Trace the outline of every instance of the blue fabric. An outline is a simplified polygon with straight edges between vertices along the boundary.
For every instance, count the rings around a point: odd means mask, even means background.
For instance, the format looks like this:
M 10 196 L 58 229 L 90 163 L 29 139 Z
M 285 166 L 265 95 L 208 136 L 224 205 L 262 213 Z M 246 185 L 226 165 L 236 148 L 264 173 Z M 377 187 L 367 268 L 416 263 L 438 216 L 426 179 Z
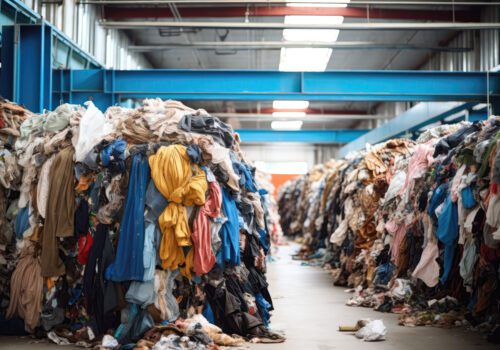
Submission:
M 146 189 L 149 181 L 149 168 L 147 156 L 140 154 L 136 154 L 133 158 L 130 173 L 129 184 L 124 213 L 121 222 L 116 258 L 112 265 L 112 280 L 117 282 L 134 280 L 138 281 L 142 281 L 144 277 L 144 258 L 145 222 L 144 218 L 145 198 Z
M 146 193 L 145 204 L 148 209 L 146 216 L 147 220 L 152 222 L 157 223 L 159 217 L 168 204 L 167 200 L 157 189 L 155 185 L 153 180 L 150 180 Z
M 443 285 L 446 281 L 452 268 L 456 245 L 459 234 L 458 215 L 458 208 L 457 204 L 452 202 L 451 195 L 448 195 L 444 203 L 442 212 L 438 220 L 438 225 L 436 235 L 443 244 L 445 248 L 444 251 L 444 270 L 440 280 Z
M 101 162 L 103 166 L 110 169 L 112 173 L 123 173 L 125 170 L 125 160 L 126 156 L 125 152 L 127 147 L 127 143 L 121 139 L 117 139 L 109 144 L 101 150 L 100 154 Z
M 29 227 L 29 208 L 30 207 L 20 208 L 16 216 L 15 225 L 14 229 L 15 229 L 16 238 L 19 239 L 23 238 L 23 234 Z
M 260 243 L 263 249 L 265 254 L 267 255 L 269 251 L 270 247 L 269 237 L 268 233 L 265 229 L 259 228 L 258 227 L 259 239 Z
M 211 308 L 210 304 L 206 301 L 205 300 L 204 310 L 203 308 L 202 314 L 207 320 L 209 323 L 214 324 L 215 324 L 215 319 L 212 308 Z
M 463 189 L 462 188 L 461 195 L 463 207 L 467 209 L 471 209 L 475 207 L 477 203 L 473 195 L 473 193 L 471 188 L 470 186 Z
M 269 309 L 271 308 L 271 304 L 263 297 L 261 293 L 257 293 L 255 296 L 257 306 L 262 319 L 262 321 L 265 327 L 268 327 L 270 322 L 270 318 Z
M 448 192 L 449 185 L 448 183 L 444 183 L 436 188 L 433 193 L 429 202 L 428 209 L 428 213 L 435 224 L 437 223 L 437 217 L 435 213 L 435 210 L 442 204 L 446 197 Z
M 202 159 L 202 154 L 201 150 L 199 146 L 194 144 L 192 144 L 188 146 L 187 145 L 186 149 L 189 159 L 190 157 L 191 162 L 196 164 L 200 164 Z
M 387 285 L 391 279 L 393 275 L 393 273 L 395 269 L 395 265 L 390 262 L 388 262 L 377 267 L 375 274 L 374 283 L 373 281 L 374 284 Z
M 232 163 L 233 169 L 240 177 L 239 183 L 241 187 L 245 188 L 248 192 L 257 192 L 257 190 L 250 167 L 247 164 L 239 162 L 231 152 L 230 156 Z
M 234 266 L 239 265 L 240 263 L 239 231 L 238 209 L 237 209 L 235 200 L 230 195 L 226 189 L 222 187 L 222 208 L 228 220 L 223 225 L 220 230 L 221 242 L 222 245 L 217 257 L 217 262 L 219 266 L 224 267 L 224 263 L 227 262 Z

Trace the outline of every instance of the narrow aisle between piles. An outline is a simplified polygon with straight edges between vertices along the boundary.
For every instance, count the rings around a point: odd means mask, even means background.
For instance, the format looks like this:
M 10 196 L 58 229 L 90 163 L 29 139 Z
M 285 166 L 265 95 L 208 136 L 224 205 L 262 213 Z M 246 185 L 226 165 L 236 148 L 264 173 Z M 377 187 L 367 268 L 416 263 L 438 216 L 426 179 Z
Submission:
M 344 292 L 344 287 L 333 287 L 330 275 L 318 267 L 302 266 L 302 261 L 292 260 L 291 256 L 300 248 L 297 244 L 292 243 L 288 246 L 280 246 L 274 262 L 268 264 L 268 280 L 275 305 L 271 326 L 274 330 L 285 331 L 287 340 L 282 344 L 253 344 L 250 349 L 267 350 L 300 350 L 367 349 L 403 349 L 410 350 L 415 349 L 440 350 L 444 348 L 494 350 L 497 346 L 489 343 L 478 334 L 460 329 L 443 329 L 431 327 L 408 328 L 397 325 L 399 315 L 376 312 L 371 309 L 345 306 L 345 302 L 351 295 Z M 364 318 L 382 319 L 387 328 L 387 340 L 373 343 L 363 342 L 350 333 L 338 332 L 338 325 L 351 325 Z

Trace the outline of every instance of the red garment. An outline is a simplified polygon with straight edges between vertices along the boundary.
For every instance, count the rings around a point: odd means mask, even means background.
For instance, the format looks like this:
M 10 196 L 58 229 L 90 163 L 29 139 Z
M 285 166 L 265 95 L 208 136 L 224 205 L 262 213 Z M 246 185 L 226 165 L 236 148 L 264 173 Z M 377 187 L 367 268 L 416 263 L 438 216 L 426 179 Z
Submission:
M 86 236 L 81 236 L 78 241 L 78 255 L 77 259 L 80 264 L 82 265 L 86 265 L 88 260 L 90 249 L 93 243 L 93 239 L 92 235 L 88 232 Z
M 216 259 L 212 250 L 211 243 L 211 237 L 209 217 L 214 218 L 219 217 L 222 203 L 222 196 L 220 187 L 217 182 L 211 182 L 209 185 L 209 192 L 205 204 L 201 207 L 199 212 L 195 219 L 191 236 L 193 243 L 194 254 L 193 261 L 193 269 L 196 275 L 200 276 L 209 272 L 215 264 Z

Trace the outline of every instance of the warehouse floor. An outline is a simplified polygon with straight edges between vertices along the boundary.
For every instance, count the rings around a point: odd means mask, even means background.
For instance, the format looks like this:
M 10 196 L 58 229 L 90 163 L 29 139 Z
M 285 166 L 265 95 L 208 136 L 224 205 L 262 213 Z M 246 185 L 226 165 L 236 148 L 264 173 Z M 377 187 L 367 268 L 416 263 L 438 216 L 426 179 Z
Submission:
M 345 306 L 345 302 L 349 295 L 345 293 L 343 288 L 332 287 L 330 276 L 318 267 L 302 266 L 300 261 L 291 260 L 291 256 L 299 247 L 294 244 L 280 247 L 279 253 L 274 257 L 275 261 L 269 265 L 268 277 L 272 296 L 275 302 L 275 310 L 272 319 L 272 329 L 285 332 L 288 341 L 282 344 L 252 344 L 249 348 L 259 350 L 299 350 L 308 349 L 327 350 L 356 348 L 360 349 L 411 350 L 415 349 L 440 350 L 444 348 L 461 350 L 470 349 L 493 350 L 499 347 L 488 343 L 481 335 L 468 331 L 455 329 L 451 330 L 428 327 L 410 328 L 397 325 L 397 315 L 379 313 L 367 308 L 354 308 Z M 364 343 L 349 333 L 341 333 L 337 331 L 339 325 L 350 325 L 363 318 L 382 319 L 388 330 L 387 341 L 373 343 Z M 61 347 L 48 343 L 34 343 L 29 339 L 0 337 L 0 349 L 24 350 L 57 349 Z M 64 347 L 64 349 L 73 349 L 73 347 Z

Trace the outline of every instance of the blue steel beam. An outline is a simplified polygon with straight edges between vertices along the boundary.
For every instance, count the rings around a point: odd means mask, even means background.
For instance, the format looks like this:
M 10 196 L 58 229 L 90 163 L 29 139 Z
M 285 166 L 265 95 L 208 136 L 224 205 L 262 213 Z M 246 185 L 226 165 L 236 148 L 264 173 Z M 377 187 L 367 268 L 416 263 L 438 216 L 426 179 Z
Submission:
M 430 102 L 428 103 L 420 103 L 413 107 L 379 127 L 370 131 L 351 142 L 343 146 L 339 151 L 339 157 L 345 157 L 349 152 L 363 149 L 366 144 L 375 144 L 393 138 L 400 136 L 405 133 L 415 131 L 426 125 L 442 120 L 455 114 L 469 110 L 475 105 L 474 103 L 452 102 L 441 103 Z
M 277 99 L 331 101 L 466 101 L 485 102 L 489 93 L 490 98 L 500 97 L 500 73 L 470 72 L 404 71 L 339 71 L 317 72 L 288 72 L 253 70 L 157 70 L 122 71 L 114 70 L 88 70 L 54 71 L 54 101 L 81 103 L 91 98 L 101 107 L 115 104 L 124 99 L 133 98 L 138 99 L 152 97 L 169 98 L 181 100 L 273 100 Z
M 354 140 L 367 132 L 368 130 L 357 129 L 323 130 L 266 130 L 240 129 L 235 131 L 238 132 L 243 143 L 257 143 L 280 142 L 293 142 L 316 143 L 346 143 Z

